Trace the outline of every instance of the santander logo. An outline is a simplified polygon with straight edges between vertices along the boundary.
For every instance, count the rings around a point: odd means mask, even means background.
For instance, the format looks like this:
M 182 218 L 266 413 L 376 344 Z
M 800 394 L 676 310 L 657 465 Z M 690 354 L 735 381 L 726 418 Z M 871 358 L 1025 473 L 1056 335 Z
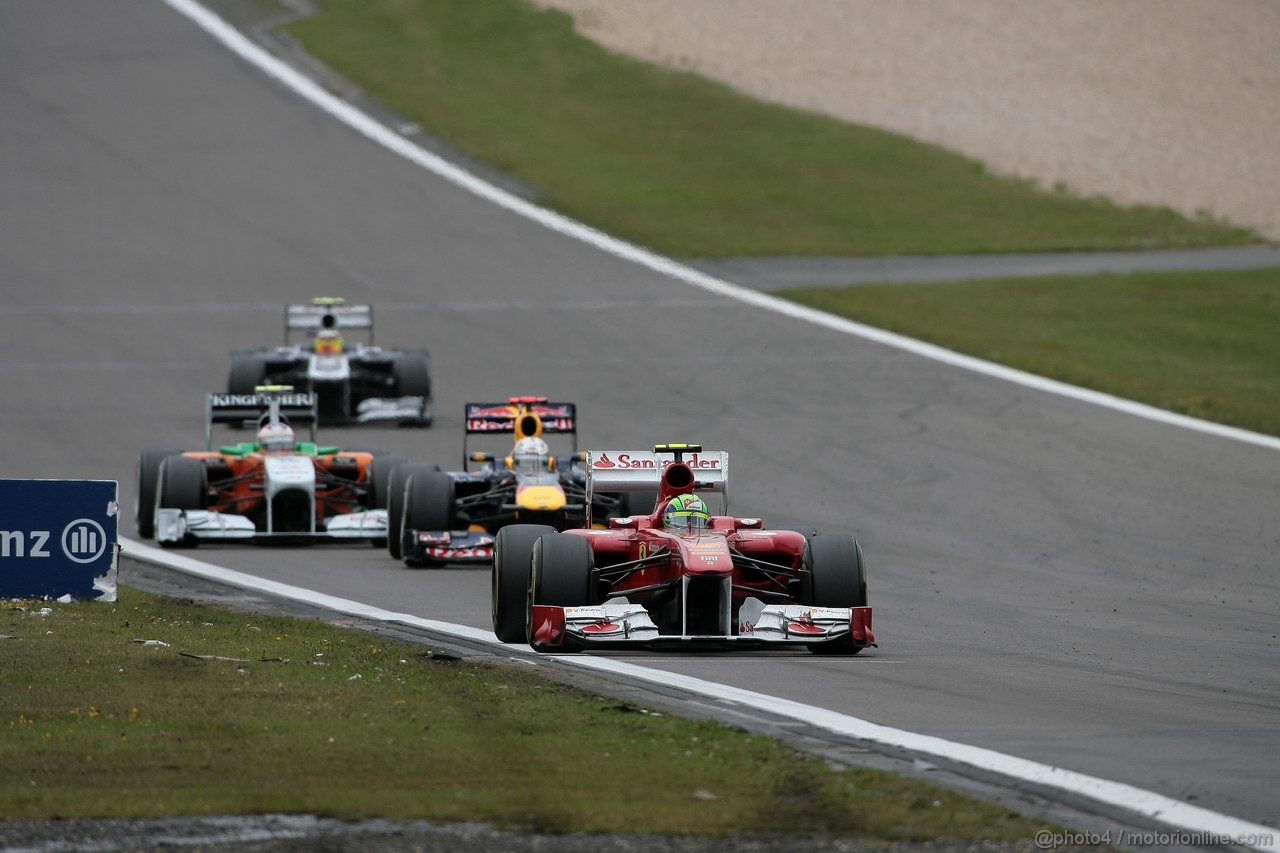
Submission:
M 593 469 L 616 469 L 625 470 L 648 469 L 657 469 L 670 464 L 668 460 L 659 460 L 654 454 L 647 454 L 640 456 L 625 452 L 616 452 L 616 461 L 610 458 L 608 453 L 602 453 L 592 463 Z M 682 461 L 692 469 L 720 469 L 720 458 L 707 458 L 695 453 Z

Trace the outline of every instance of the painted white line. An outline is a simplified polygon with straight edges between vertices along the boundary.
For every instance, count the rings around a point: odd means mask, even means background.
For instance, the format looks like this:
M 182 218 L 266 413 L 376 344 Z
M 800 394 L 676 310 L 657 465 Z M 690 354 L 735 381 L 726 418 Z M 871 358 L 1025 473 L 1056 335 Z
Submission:
M 582 655 L 549 656 L 560 663 L 679 689 L 806 723 L 838 734 L 921 753 L 1017 780 L 1091 799 L 1190 832 L 1208 833 L 1237 839 L 1255 836 L 1271 840 L 1257 843 L 1244 842 L 1240 845 L 1280 853 L 1276 830 L 1201 808 L 1149 791 L 985 749 L 881 725 L 828 710 L 667 671 L 655 670 L 618 660 Z M 124 557 L 177 570 L 183 573 L 316 606 L 368 620 L 401 623 L 450 636 L 492 645 L 512 655 L 514 647 L 500 643 L 490 631 L 400 613 L 223 568 L 121 537 Z
M 717 279 L 509 194 L 436 155 L 426 151 L 339 98 L 254 44 L 222 19 L 193 0 L 165 0 L 170 6 L 189 18 L 233 52 L 366 137 L 439 176 L 491 202 L 567 236 L 690 285 L 773 312 L 906 351 L 939 362 L 1034 389 L 1108 408 L 1146 419 L 1236 441 L 1280 450 L 1280 438 L 1197 419 L 1050 379 L 961 354 L 931 344 L 864 325 Z

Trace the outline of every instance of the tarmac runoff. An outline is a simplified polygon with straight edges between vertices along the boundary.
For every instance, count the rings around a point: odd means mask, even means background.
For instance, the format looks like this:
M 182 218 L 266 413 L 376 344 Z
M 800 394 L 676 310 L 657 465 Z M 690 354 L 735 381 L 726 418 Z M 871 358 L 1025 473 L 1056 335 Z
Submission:
M 898 284 L 948 282 L 994 278 L 1070 276 L 1168 271 L 1228 271 L 1280 267 L 1280 248 L 1268 246 L 1172 250 L 986 255 L 864 257 L 782 257 L 703 259 L 687 259 L 683 263 L 711 276 L 757 291 L 774 291 L 792 288 L 830 287 L 834 288 L 872 284 Z

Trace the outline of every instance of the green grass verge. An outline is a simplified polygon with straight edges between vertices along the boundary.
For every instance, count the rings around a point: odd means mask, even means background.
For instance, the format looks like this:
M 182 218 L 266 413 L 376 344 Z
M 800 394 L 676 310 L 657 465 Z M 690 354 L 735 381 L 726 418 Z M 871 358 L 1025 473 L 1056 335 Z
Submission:
M 1253 271 L 1165 273 L 977 281 L 923 285 L 883 285 L 782 291 L 778 295 L 820 309 L 1009 366 L 1182 413 L 1261 432 L 1280 435 L 1280 268 Z
M 570 17 L 558 11 L 539 11 L 522 0 L 323 0 L 323 11 L 289 27 L 308 51 L 385 103 L 450 143 L 539 189 L 543 204 L 616 235 L 675 256 L 925 254 L 1203 246 L 1257 242 L 1255 233 L 1218 222 L 1189 220 L 1166 209 L 1117 206 L 1105 200 L 1039 190 L 1027 182 L 992 176 L 978 162 L 896 135 L 756 101 L 713 82 L 611 54 L 573 33 Z
M 315 813 L 353 819 L 373 817 L 489 822 L 508 827 L 563 831 L 719 834 L 784 831 L 905 839 L 959 838 L 1030 839 L 1041 825 L 1004 809 L 887 773 L 864 770 L 835 771 L 768 738 L 650 712 L 540 679 L 527 671 L 436 660 L 420 647 L 387 642 L 377 636 L 311 621 L 246 615 L 122 589 L 118 604 L 50 605 L 8 602 L 0 606 L 5 665 L 0 671 L 0 767 L 0 817 L 15 819 L 277 813 Z M 145 647 L 134 639 L 160 639 L 170 647 Z M 179 652 L 240 659 L 202 661 Z

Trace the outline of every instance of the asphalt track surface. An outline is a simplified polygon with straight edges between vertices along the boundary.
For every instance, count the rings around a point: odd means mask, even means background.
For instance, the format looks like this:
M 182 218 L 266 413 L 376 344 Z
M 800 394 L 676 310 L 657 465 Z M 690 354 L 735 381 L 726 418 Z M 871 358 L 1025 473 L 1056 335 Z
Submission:
M 567 239 L 480 200 L 387 153 L 280 88 L 160 2 L 11 1 L 0 5 L 0 400 L 4 476 L 119 478 L 126 507 L 132 504 L 133 461 L 140 446 L 198 447 L 204 392 L 223 385 L 229 348 L 279 339 L 282 303 L 330 293 L 376 304 L 381 342 L 431 347 L 439 418 L 431 431 L 327 432 L 327 441 L 380 446 L 446 465 L 460 458 L 462 402 L 532 392 L 580 402 L 583 446 L 638 449 L 659 440 L 691 440 L 731 452 L 733 509 L 773 523 L 856 532 L 868 552 L 880 649 L 841 661 L 800 655 L 628 656 L 634 662 L 734 685 L 1139 786 L 1261 824 L 1280 824 L 1280 619 L 1280 456 L 1273 450 L 1193 433 L 986 378 L 705 293 Z M 481 569 L 409 570 L 372 548 L 201 548 L 199 559 L 390 609 L 482 628 L 488 623 L 488 574 Z

